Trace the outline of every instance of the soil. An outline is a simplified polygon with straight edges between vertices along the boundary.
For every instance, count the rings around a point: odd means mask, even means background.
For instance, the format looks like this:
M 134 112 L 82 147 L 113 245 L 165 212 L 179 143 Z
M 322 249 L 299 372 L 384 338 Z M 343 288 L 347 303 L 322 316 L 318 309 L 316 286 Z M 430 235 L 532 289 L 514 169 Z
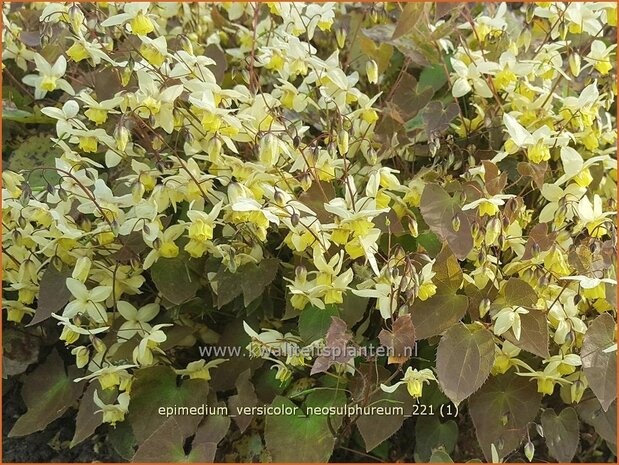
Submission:
M 122 458 L 117 455 L 110 445 L 102 442 L 100 438 L 95 435 L 72 448 L 68 447 L 74 432 L 76 411 L 72 410 L 62 417 L 52 423 L 43 431 L 23 437 L 15 437 L 9 438 L 7 435 L 16 421 L 27 410 L 19 392 L 19 384 L 4 380 L 2 384 L 12 384 L 4 387 L 2 403 L 2 463 L 21 463 L 25 462 L 36 463 L 58 463 L 125 462 Z

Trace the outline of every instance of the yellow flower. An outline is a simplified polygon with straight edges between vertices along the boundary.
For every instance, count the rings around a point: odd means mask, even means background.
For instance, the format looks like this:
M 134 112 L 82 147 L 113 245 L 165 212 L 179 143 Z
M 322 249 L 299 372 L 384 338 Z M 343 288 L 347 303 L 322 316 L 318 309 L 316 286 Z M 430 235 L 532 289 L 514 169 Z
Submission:
M 202 379 L 207 381 L 211 380 L 210 369 L 216 367 L 228 360 L 224 359 L 218 359 L 207 362 L 204 359 L 188 363 L 187 367 L 182 370 L 176 370 L 177 374 L 179 374 L 183 376 L 187 376 L 191 379 Z
M 387 386 L 383 384 L 380 386 L 383 391 L 390 393 L 395 392 L 396 389 L 403 384 L 405 384 L 410 395 L 414 398 L 418 398 L 422 396 L 424 384 L 429 384 L 430 381 L 436 381 L 436 378 L 430 369 L 425 369 L 419 370 L 408 367 L 401 381 L 391 386 Z
M 160 246 L 159 251 L 160 255 L 165 258 L 173 258 L 179 255 L 179 247 L 173 242 L 165 242 Z
M 431 283 L 426 283 L 422 284 L 419 288 L 418 298 L 423 301 L 425 301 L 436 293 L 436 285 L 430 282 Z
M 589 168 L 585 168 L 581 171 L 573 178 L 576 183 L 581 187 L 587 187 L 593 180 L 593 178 L 590 172 Z
M 93 108 L 89 108 L 83 113 L 87 118 L 98 125 L 102 124 L 108 119 L 108 112 L 102 109 Z
M 541 140 L 527 150 L 527 158 L 532 162 L 537 164 L 550 159 L 550 154 L 549 147 Z
M 90 58 L 90 55 L 86 49 L 81 42 L 77 41 L 66 51 L 67 56 L 76 62 L 80 62 L 80 61 L 85 59 Z
M 213 235 L 213 226 L 201 219 L 199 219 L 192 223 L 189 229 L 188 235 L 190 239 L 203 242 L 212 239 Z
M 78 147 L 86 153 L 93 153 L 97 152 L 98 147 L 98 143 L 96 138 L 91 136 L 84 136 L 79 138 L 79 142 Z
M 131 29 L 134 34 L 139 35 L 146 35 L 154 31 L 154 26 L 149 18 L 140 10 L 137 14 L 130 22 Z
M 499 210 L 499 207 L 495 204 L 491 202 L 487 201 L 482 201 L 479 205 L 479 215 L 482 216 L 486 215 L 490 216 L 494 216 Z

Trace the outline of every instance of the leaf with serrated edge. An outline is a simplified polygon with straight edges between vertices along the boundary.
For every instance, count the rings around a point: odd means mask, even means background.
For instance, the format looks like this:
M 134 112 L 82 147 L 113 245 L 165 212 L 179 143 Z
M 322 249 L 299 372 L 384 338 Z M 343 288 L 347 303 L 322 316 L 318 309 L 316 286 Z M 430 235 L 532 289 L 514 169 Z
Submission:
M 415 340 L 415 334 L 414 329 L 410 315 L 402 315 L 395 320 L 391 331 L 384 329 L 379 333 L 379 339 L 382 345 L 391 349 L 394 356 L 403 356 L 407 354 L 411 355 Z
M 548 323 L 545 314 L 538 310 L 529 310 L 529 313 L 520 315 L 521 325 L 521 335 L 518 341 L 511 331 L 504 334 L 504 337 L 516 346 L 522 349 L 545 359 L 550 358 L 549 345 Z
M 603 351 L 615 343 L 616 323 L 613 317 L 609 313 L 604 313 L 596 318 L 589 327 L 584 337 L 581 352 L 582 366 L 590 387 L 600 402 L 605 412 L 617 397 L 617 351 L 605 352 Z
M 43 363 L 25 377 L 21 393 L 28 410 L 15 423 L 7 436 L 12 437 L 25 436 L 44 429 L 50 423 L 63 415 L 68 408 L 73 404 L 82 393 L 84 386 L 84 382 L 75 383 L 73 380 L 79 376 L 80 371 L 74 366 L 69 367 L 67 375 L 65 371 L 64 363 L 56 351 L 53 351 Z
M 578 448 L 579 442 L 579 425 L 578 416 L 575 410 L 571 407 L 567 407 L 561 411 L 559 415 L 556 415 L 553 409 L 545 409 L 541 416 L 541 423 L 543 428 L 545 441 L 551 455 L 560 462 L 571 462 Z
M 435 274 L 432 281 L 437 287 L 437 293 L 455 293 L 461 286 L 463 279 L 463 274 L 457 259 L 449 247 L 449 246 L 446 242 L 436 258 L 432 270 Z
M 158 428 L 144 442 L 138 449 L 131 462 L 138 463 L 169 462 L 202 463 L 211 462 L 214 460 L 216 451 L 216 444 L 212 443 L 202 443 L 192 448 L 189 454 L 186 454 L 184 448 L 184 438 L 180 427 L 174 417 L 170 417 Z
M 503 445 L 497 451 L 501 459 L 505 457 L 519 446 L 526 432 L 527 425 L 534 420 L 538 413 L 541 401 L 541 396 L 537 391 L 535 384 L 529 380 L 511 373 L 491 377 L 468 401 L 469 411 L 475 427 L 477 438 L 487 460 L 492 460 L 491 445 Z
M 460 259 L 465 258 L 473 247 L 473 240 L 470 231 L 470 223 L 467 216 L 462 212 L 461 208 L 455 200 L 440 186 L 436 184 L 428 184 L 424 188 L 420 202 L 420 208 L 423 218 L 431 230 L 448 242 L 454 254 Z M 460 226 L 457 232 L 453 227 L 453 218 L 457 215 L 460 221 Z
M 495 348 L 492 333 L 483 328 L 475 328 L 471 331 L 468 327 L 460 323 L 447 330 L 442 337 L 437 350 L 437 371 L 439 383 L 443 391 L 456 405 L 479 389 L 488 377 L 493 366 L 495 355 Z
M 454 295 L 445 294 L 443 295 L 436 295 L 425 301 L 416 300 L 411 307 L 411 316 L 415 331 L 417 340 L 426 339 L 441 333 L 461 320 L 466 313 L 468 306 L 468 297 L 461 295 Z

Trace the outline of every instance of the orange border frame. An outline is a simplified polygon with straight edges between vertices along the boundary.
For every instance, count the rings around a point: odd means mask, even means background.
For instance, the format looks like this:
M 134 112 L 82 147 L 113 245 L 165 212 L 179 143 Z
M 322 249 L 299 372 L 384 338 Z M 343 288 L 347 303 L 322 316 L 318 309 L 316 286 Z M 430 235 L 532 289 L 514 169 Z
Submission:
M 433 2 L 428 2 L 421 0 L 404 0 L 399 3 L 450 3 L 449 0 L 436 0 Z M 2 353 L 2 321 L 0 318 L 0 353 Z M 93 0 L 89 1 L 79 0 L 75 3 L 94 3 L 101 2 L 104 0 Z M 194 3 L 193 1 L 187 0 L 163 0 L 163 2 L 179 2 Z M 2 436 L 0 436 L 0 463 L 4 463 L 2 455 Z M 503 3 L 496 0 L 482 0 L 477 3 Z M 338 3 L 347 3 L 354 0 L 333 0 Z M 0 72 L 0 99 L 2 95 L 1 89 L 3 76 Z M 37 464 L 42 462 L 14 462 L 32 465 Z M 357 2 L 370 3 L 377 3 L 370 0 L 356 0 Z M 51 3 L 66 3 L 61 0 L 47 0 Z M 353 462 L 346 462 L 346 465 L 361 465 L 361 463 Z M 35 3 L 35 0 L 21 0 L 22 3 Z M 619 104 L 617 107 L 616 122 L 619 121 Z M 168 462 L 151 462 L 151 464 L 173 464 Z M 268 0 L 254 0 L 255 3 L 266 3 Z M 619 27 L 617 27 L 617 32 L 616 43 L 619 43 Z M 617 337 L 619 341 L 619 324 L 616 329 Z M 285 463 L 279 462 L 283 465 L 292 465 L 296 462 Z M 619 137 L 616 143 L 616 147 L 619 153 Z M 2 361 L 0 358 L 0 376 L 2 373 Z M 12 2 L 0 0 L 1 5 Z M 0 34 L 0 50 L 2 50 L 2 37 Z M 515 0 L 505 0 L 506 3 L 515 3 Z M 531 0 L 524 0 L 524 3 L 536 3 Z M 619 72 L 617 75 L 617 86 L 619 89 Z M 619 55 L 616 54 L 617 64 L 619 68 Z M 617 193 L 619 199 L 619 180 L 618 178 Z M 76 464 L 87 465 L 86 463 L 78 462 L 70 462 Z M 109 462 L 101 462 L 120 465 L 123 463 Z M 0 403 L 0 418 L 2 415 L 2 403 Z M 0 264 L 0 276 L 1 278 L 3 269 Z M 2 127 L 0 124 L 0 141 L 2 134 Z M 619 224 L 619 208 L 616 219 Z M 239 2 L 239 0 L 231 0 L 230 3 L 234 3 Z M 588 0 L 577 0 L 575 1 L 584 3 Z M 0 158 L 0 172 L 2 169 L 2 161 Z M 0 289 L 0 303 L 2 299 L 2 292 Z M 0 27 L 2 27 L 2 17 L 0 17 Z M 0 377 L 0 387 L 4 378 Z M 2 113 L 2 107 L 0 107 L 0 120 Z M 618 286 L 617 295 L 619 301 L 619 288 Z M 619 386 L 619 373 L 618 371 L 617 380 Z M 591 0 L 592 4 L 600 0 Z M 2 180 L 0 177 L 0 189 L 2 186 Z M 617 438 L 619 443 L 619 431 L 618 429 Z M 462 462 L 454 462 L 457 464 L 464 465 Z M 386 0 L 391 3 L 396 3 L 392 0 Z M 0 235 L 0 246 L 3 241 Z M 618 250 L 617 258 L 619 263 L 619 252 Z M 127 0 L 134 3 L 137 0 Z M 615 1 L 619 7 L 619 0 Z M 0 208 L 2 204 L 2 200 L 0 198 Z M 229 462 L 232 463 L 244 463 L 242 462 Z M 321 1 L 316 3 L 326 3 Z M 619 8 L 618 10 L 618 20 L 619 18 Z M 619 459 L 615 463 L 619 464 Z M 534 464 L 540 462 L 530 462 Z M 0 231 L 2 227 L 0 224 Z

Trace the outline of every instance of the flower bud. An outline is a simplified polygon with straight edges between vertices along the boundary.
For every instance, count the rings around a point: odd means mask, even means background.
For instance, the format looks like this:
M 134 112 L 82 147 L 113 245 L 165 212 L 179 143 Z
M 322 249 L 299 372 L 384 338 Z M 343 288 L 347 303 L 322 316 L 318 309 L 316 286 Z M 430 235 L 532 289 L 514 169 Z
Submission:
M 294 212 L 290 217 L 291 222 L 294 227 L 295 227 L 299 224 L 300 218 L 298 214 L 299 213 Z
M 568 60 L 569 66 L 570 71 L 574 77 L 578 77 L 581 71 L 581 59 L 579 54 L 577 53 L 572 53 L 569 58 Z
M 528 461 L 531 462 L 533 458 L 535 450 L 535 446 L 530 440 L 525 444 L 524 449 L 524 453 Z
M 494 217 L 488 222 L 486 230 L 485 239 L 487 245 L 492 245 L 501 233 L 502 227 L 501 221 L 496 217 Z
M 570 387 L 570 391 L 571 399 L 572 403 L 579 403 L 583 396 L 587 386 L 579 378 L 572 383 Z
M 458 232 L 460 228 L 461 224 L 461 221 L 458 214 L 455 214 L 452 219 L 452 227 L 455 232 Z
M 70 22 L 74 32 L 79 35 L 80 27 L 82 26 L 84 19 L 84 14 L 79 6 L 76 2 L 71 5 L 68 11 L 69 19 L 70 17 Z
M 116 126 L 114 133 L 114 138 L 116 142 L 117 148 L 122 152 L 124 152 L 130 139 L 130 132 L 122 123 Z
M 335 33 L 336 37 L 336 41 L 339 48 L 342 49 L 344 48 L 346 41 L 347 33 L 345 29 L 341 28 L 338 28 Z
M 373 60 L 368 60 L 366 63 L 366 73 L 370 84 L 377 84 L 378 82 L 378 67 L 377 63 Z
M 343 130 L 341 130 L 337 137 L 337 145 L 339 153 L 343 156 L 344 156 L 348 153 L 349 147 L 349 135 L 347 131 Z
M 302 283 L 306 282 L 307 276 L 307 271 L 305 267 L 301 265 L 300 265 L 295 268 L 295 274 L 296 280 L 297 280 Z

